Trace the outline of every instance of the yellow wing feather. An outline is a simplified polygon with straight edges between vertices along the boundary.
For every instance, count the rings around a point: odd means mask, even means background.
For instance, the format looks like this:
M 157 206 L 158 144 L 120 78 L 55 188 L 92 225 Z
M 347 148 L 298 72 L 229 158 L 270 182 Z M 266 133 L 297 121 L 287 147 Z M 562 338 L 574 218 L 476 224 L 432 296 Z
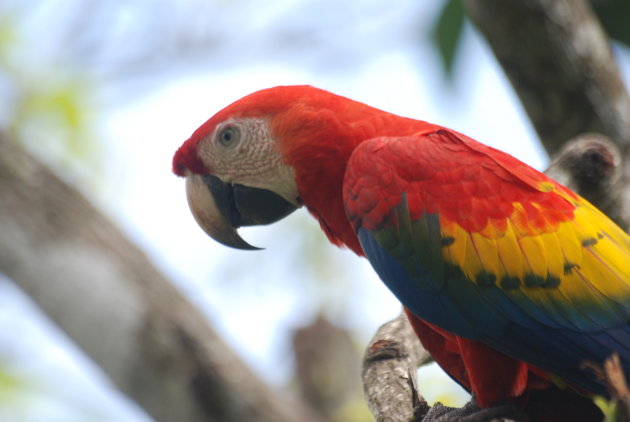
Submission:
M 544 311 L 545 317 L 567 327 L 601 326 L 612 320 L 626 320 L 630 301 L 630 237 L 586 200 L 571 197 L 571 202 L 576 206 L 573 220 L 553 224 L 539 219 L 541 215 L 529 204 L 529 216 L 523 204 L 515 203 L 512 216 L 503 222 L 489 221 L 488 226 L 478 232 L 468 232 L 458 224 L 441 217 L 442 237 L 452 239 L 443 250 L 443 257 L 446 262 L 460 267 L 468 279 L 478 284 L 481 289 L 491 284 L 500 288 L 512 300 L 526 307 L 533 305 Z M 537 219 L 534 225 L 527 217 Z

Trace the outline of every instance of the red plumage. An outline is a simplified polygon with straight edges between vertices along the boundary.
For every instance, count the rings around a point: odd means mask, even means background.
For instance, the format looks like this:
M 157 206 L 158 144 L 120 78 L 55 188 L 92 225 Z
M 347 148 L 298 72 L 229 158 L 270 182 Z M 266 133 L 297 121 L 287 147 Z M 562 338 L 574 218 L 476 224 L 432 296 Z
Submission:
M 341 187 L 349 158 L 364 140 L 373 138 L 424 134 L 426 141 L 415 144 L 415 148 L 423 148 L 423 157 L 429 157 L 423 166 L 415 165 L 418 155 L 409 144 L 398 155 L 377 151 L 385 147 L 372 142 L 369 147 L 375 149 L 363 168 L 355 167 L 360 177 L 364 200 L 372 197 L 372 203 L 355 204 L 361 208 L 362 224 L 368 227 L 378 225 L 386 210 L 400 202 L 400 192 L 414 190 L 395 184 L 405 180 L 431 180 L 426 189 L 451 200 L 434 203 L 410 205 L 410 209 L 425 209 L 429 212 L 440 212 L 472 231 L 481 231 L 489 218 L 497 219 L 506 218 L 513 210 L 512 201 L 523 200 L 523 194 L 540 195 L 539 190 L 511 188 L 506 168 L 517 169 L 521 178 L 517 183 L 530 187 L 548 179 L 512 157 L 502 154 L 495 161 L 488 158 L 495 150 L 464 136 L 435 125 L 386 113 L 363 104 L 347 101 L 339 102 L 337 97 L 311 95 L 298 99 L 288 112 L 281 112 L 273 116 L 272 125 L 287 163 L 294 166 L 303 202 L 319 221 L 325 233 L 334 244 L 346 246 L 363 256 L 355 231 L 347 222 L 354 207 L 347 203 L 344 211 Z M 512 359 L 484 345 L 448 333 L 422 321 L 408 312 L 415 330 L 424 345 L 447 372 L 470 390 L 483 393 L 477 398 L 480 405 L 487 406 L 521 394 L 525 391 L 549 386 L 542 373 L 523 362 Z M 561 197 L 539 200 L 549 206 L 542 221 L 564 221 L 571 217 L 572 207 Z M 386 160 L 391 156 L 404 159 L 406 154 L 409 164 L 396 167 L 405 170 L 408 174 L 387 174 L 391 167 L 380 164 L 379 156 Z M 443 164 L 445 155 L 462 154 L 475 162 L 475 166 L 435 167 Z M 476 208 L 469 198 L 496 194 L 495 206 L 491 208 Z M 495 179 L 478 183 L 477 165 L 491 166 Z M 498 365 L 506 375 L 500 379 L 495 378 Z M 423 201 L 418 197 L 408 197 L 409 201 Z M 320 157 L 325 157 L 327 166 L 322 166 Z M 484 153 L 472 154 L 477 148 Z M 501 186 L 501 192 L 496 192 L 496 186 Z M 372 186 L 373 195 L 367 194 Z M 332 157 L 340 162 L 330 162 Z M 483 377 L 491 373 L 489 380 Z
M 571 192 L 517 160 L 455 132 L 434 126 L 415 142 L 391 142 L 392 138 L 374 139 L 358 147 L 364 149 L 353 162 L 352 172 L 346 175 L 346 185 L 352 186 L 353 191 L 362 191 L 361 203 L 352 200 L 358 196 L 352 192 L 348 194 L 346 207 L 351 215 L 362 215 L 361 219 L 354 220 L 354 224 L 373 229 L 382 224 L 388 210 L 400 201 L 402 193 L 406 191 L 412 218 L 420 218 L 420 212 L 437 213 L 471 232 L 481 232 L 490 220 L 505 221 L 514 211 L 513 203 L 520 202 L 526 207 L 522 226 L 530 230 L 543 230 L 548 226 L 572 219 L 574 207 L 569 201 L 553 192 L 541 192 L 538 187 L 542 183 L 547 183 L 572 197 L 576 197 Z M 397 174 L 388 164 L 392 156 L 401 163 L 396 168 Z M 426 192 L 427 197 L 413 195 L 408 192 Z M 474 165 L 462 165 L 468 160 L 474 160 Z M 532 207 L 531 203 L 540 204 L 539 208 Z M 492 169 L 488 171 L 481 172 L 482 167 Z M 483 202 L 474 200 L 483 197 Z M 514 174 L 520 176 L 515 181 Z
M 294 172 L 300 202 L 316 217 L 332 244 L 346 246 L 361 256 L 365 254 L 357 236 L 358 230 L 376 231 L 396 216 L 394 209 L 403 203 L 410 219 L 422 220 L 424 215 L 438 215 L 444 233 L 455 225 L 468 236 L 494 230 L 490 237 L 509 228 L 532 237 L 549 232 L 574 218 L 575 202 L 582 200 L 565 188 L 514 158 L 448 129 L 422 121 L 405 118 L 309 86 L 288 86 L 259 91 L 247 96 L 222 110 L 202 125 L 178 151 L 173 162 L 173 170 L 177 175 L 213 173 L 212 164 L 199 159 L 199 145 L 213 135 L 217 125 L 229 120 L 252 117 L 266 119 L 276 147 L 284 161 Z M 556 389 L 546 371 L 500 352 L 482 342 L 458 336 L 407 311 L 410 321 L 424 346 L 447 372 L 468 390 L 474 392 L 480 405 L 487 406 L 506 400 L 515 400 L 523 406 L 536 406 L 528 401 L 530 397 L 539 397 L 539 390 L 550 391 L 557 406 L 571 402 L 576 420 L 593 420 L 598 413 L 590 400 Z M 564 321 L 563 308 L 554 308 L 558 303 L 544 300 L 528 308 L 530 301 L 514 312 L 523 314 L 541 312 L 524 321 L 523 326 L 539 324 L 541 319 Z M 500 262 L 507 279 L 506 291 L 526 282 L 523 273 L 511 274 L 504 262 Z M 560 253 L 555 253 L 556 263 L 566 271 L 573 271 L 572 263 L 562 261 Z M 489 324 L 486 340 L 495 341 L 493 321 L 483 320 Z M 557 414 L 547 414 L 543 405 L 532 414 L 555 418 Z M 467 281 L 476 290 L 480 281 L 466 273 Z M 494 250 L 495 262 L 506 260 Z M 533 282 L 545 283 L 546 274 Z M 601 319 L 611 318 L 604 310 Z M 433 268 L 424 262 L 426 272 Z M 422 294 L 422 285 L 415 293 Z M 470 322 L 463 318 L 463 327 Z M 496 274 L 483 270 L 498 279 Z

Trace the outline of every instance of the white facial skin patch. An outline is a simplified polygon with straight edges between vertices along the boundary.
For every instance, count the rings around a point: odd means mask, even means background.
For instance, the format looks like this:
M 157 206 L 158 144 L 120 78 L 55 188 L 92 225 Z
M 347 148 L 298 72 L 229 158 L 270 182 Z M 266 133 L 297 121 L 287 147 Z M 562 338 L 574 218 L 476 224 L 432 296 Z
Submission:
M 210 170 L 212 174 L 225 182 L 229 183 L 270 190 L 276 193 L 294 205 L 300 206 L 297 199 L 299 195 L 295 181 L 295 174 L 293 168 L 284 163 L 269 129 L 269 120 L 262 118 L 240 118 L 227 120 L 219 124 L 211 135 L 200 142 L 198 148 L 198 153 L 200 158 Z

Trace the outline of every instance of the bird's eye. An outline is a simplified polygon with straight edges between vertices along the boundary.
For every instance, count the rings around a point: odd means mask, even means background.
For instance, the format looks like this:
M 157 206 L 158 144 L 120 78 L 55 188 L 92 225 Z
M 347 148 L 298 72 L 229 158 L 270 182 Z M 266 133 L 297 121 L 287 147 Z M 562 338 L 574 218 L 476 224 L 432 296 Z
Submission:
M 238 128 L 234 126 L 228 126 L 220 130 L 219 134 L 217 139 L 220 145 L 224 147 L 232 147 L 239 143 L 240 137 L 240 132 Z

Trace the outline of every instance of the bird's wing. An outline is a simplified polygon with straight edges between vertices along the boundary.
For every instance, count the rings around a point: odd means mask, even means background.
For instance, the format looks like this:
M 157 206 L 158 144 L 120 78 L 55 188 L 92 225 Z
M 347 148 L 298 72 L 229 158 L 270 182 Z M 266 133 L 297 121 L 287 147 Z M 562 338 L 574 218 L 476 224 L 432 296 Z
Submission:
M 615 224 L 585 200 L 513 157 L 444 128 L 406 137 L 375 138 L 362 142 L 350 159 L 344 181 L 344 201 L 347 215 L 356 230 L 366 255 L 381 278 L 405 306 L 422 319 L 458 336 L 480 341 L 509 356 L 532 364 L 590 391 L 601 391 L 601 386 L 579 368 L 587 360 L 600 362 L 615 350 L 619 352 L 627 371 L 630 367 L 630 330 L 627 323 L 630 316 L 630 238 Z

